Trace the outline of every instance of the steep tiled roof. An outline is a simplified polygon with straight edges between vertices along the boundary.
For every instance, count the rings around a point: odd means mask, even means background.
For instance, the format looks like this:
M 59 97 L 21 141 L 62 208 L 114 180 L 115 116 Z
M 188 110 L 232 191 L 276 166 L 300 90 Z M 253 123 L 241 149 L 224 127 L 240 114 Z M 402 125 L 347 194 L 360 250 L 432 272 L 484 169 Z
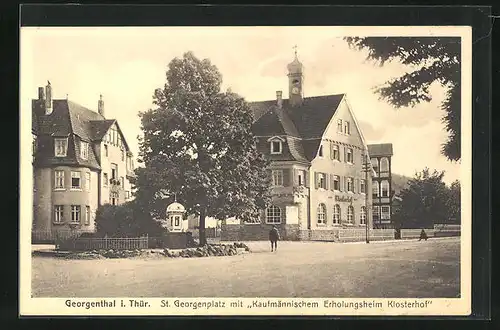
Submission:
M 107 132 L 111 125 L 117 122 L 113 119 L 107 120 L 100 114 L 69 100 L 53 100 L 53 112 L 49 115 L 45 115 L 42 105 L 39 100 L 33 100 L 32 105 L 32 130 L 36 130 L 38 135 L 38 148 L 36 156 L 36 165 L 41 166 L 63 165 L 84 166 L 99 169 L 100 165 L 95 149 L 94 142 L 99 142 Z M 67 157 L 54 157 L 54 137 L 58 136 L 63 137 L 68 137 Z M 80 153 L 80 139 L 89 143 L 88 159 L 81 158 Z M 128 147 L 125 143 L 128 152 Z
M 371 157 L 386 156 L 392 156 L 393 154 L 393 147 L 391 143 L 387 143 L 383 144 L 371 144 L 367 145 L 369 154 Z
M 298 106 L 292 106 L 287 98 L 282 101 L 282 107 L 278 109 L 276 100 L 249 103 L 254 115 L 254 123 L 252 129 L 255 136 L 264 136 L 285 135 L 289 137 L 295 137 L 292 148 L 295 151 L 293 157 L 297 160 L 311 160 L 315 157 L 317 149 L 324 133 L 330 121 L 344 96 L 344 94 L 330 95 L 304 98 L 302 104 Z

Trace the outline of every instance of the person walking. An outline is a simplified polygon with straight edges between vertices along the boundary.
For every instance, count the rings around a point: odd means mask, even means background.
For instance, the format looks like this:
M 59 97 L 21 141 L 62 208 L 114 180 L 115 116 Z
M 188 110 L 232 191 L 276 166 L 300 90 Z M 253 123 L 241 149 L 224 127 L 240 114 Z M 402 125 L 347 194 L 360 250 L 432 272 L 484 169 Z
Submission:
M 424 229 L 422 229 L 420 235 L 419 241 L 421 241 L 423 238 L 426 242 L 428 238 L 426 233 Z
M 277 242 L 280 238 L 280 235 L 278 230 L 275 225 L 273 225 L 269 233 L 269 239 L 271 243 L 271 252 L 276 251 L 277 249 Z

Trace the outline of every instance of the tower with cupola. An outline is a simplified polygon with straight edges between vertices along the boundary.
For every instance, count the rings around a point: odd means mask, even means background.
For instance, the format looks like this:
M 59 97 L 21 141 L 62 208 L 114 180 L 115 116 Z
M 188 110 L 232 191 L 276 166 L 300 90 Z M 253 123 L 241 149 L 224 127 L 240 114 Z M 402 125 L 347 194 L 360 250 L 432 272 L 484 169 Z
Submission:
M 291 106 L 297 106 L 302 104 L 303 99 L 304 95 L 303 90 L 304 80 L 303 71 L 303 67 L 302 63 L 298 60 L 296 46 L 295 47 L 295 57 L 293 61 L 287 65 L 288 72 L 289 84 L 289 98 Z

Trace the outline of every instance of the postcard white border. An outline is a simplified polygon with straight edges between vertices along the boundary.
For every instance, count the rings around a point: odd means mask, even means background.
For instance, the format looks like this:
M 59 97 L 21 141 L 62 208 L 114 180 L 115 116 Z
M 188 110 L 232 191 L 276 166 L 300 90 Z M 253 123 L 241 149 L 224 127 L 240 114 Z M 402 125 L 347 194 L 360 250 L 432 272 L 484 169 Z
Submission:
M 20 218 L 25 220 L 20 222 L 20 267 L 19 310 L 21 316 L 40 315 L 79 315 L 83 316 L 98 315 L 323 315 L 333 316 L 344 315 L 469 315 L 471 311 L 471 259 L 472 147 L 472 28 L 468 26 L 397 26 L 391 27 L 369 26 L 348 27 L 338 26 L 336 30 L 338 37 L 351 36 L 452 36 L 462 37 L 462 97 L 461 144 L 462 148 L 461 171 L 461 212 L 462 216 L 460 298 L 448 299 L 378 299 L 284 298 L 153 298 L 140 299 L 149 303 L 153 307 L 147 308 L 115 307 L 83 308 L 66 307 L 66 298 L 31 298 L 31 226 L 33 199 L 33 179 L 31 172 L 31 109 L 20 109 Z M 33 54 L 28 43 L 23 42 L 26 36 L 24 31 L 35 29 L 44 32 L 75 35 L 80 30 L 99 29 L 104 33 L 113 33 L 117 30 L 129 29 L 142 32 L 149 29 L 152 33 L 164 29 L 175 30 L 179 27 L 96 27 L 88 28 L 60 27 L 26 28 L 22 27 L 20 32 L 21 48 L 20 87 L 24 84 L 31 84 L 30 75 Z M 310 308 L 278 307 L 274 308 L 248 308 L 255 300 L 262 302 L 273 301 L 318 303 L 320 307 Z M 186 302 L 203 301 L 224 301 L 227 307 L 196 308 L 198 309 L 174 307 L 175 300 Z M 340 303 L 375 303 L 375 307 L 357 308 L 352 307 L 336 308 L 322 306 L 325 301 Z M 74 301 L 93 302 L 105 299 L 109 301 L 116 300 L 118 306 L 122 299 L 126 302 L 134 297 L 112 298 L 70 298 Z M 391 301 L 397 304 L 414 303 L 414 308 L 391 307 Z M 302 27 L 302 29 L 314 29 L 319 32 L 323 29 L 328 28 L 331 36 L 332 32 L 331 27 Z M 193 33 L 198 34 L 211 27 L 192 27 Z M 245 307 L 229 307 L 231 302 L 241 301 Z M 260 27 L 233 27 L 239 32 Z M 162 307 L 162 300 L 168 300 L 171 307 Z M 20 94 L 20 102 L 25 99 L 31 96 Z M 427 301 L 431 301 L 424 307 L 419 306 Z M 280 27 L 284 29 L 293 27 Z M 377 307 L 379 301 L 382 305 Z

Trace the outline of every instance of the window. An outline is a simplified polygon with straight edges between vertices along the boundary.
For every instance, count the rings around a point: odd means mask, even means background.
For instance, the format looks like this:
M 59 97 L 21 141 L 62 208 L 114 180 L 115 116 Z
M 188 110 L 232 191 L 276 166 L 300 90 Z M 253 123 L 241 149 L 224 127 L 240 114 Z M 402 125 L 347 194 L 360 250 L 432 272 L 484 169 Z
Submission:
M 64 184 L 65 179 L 64 175 L 64 171 L 60 170 L 55 170 L 55 189 L 64 189 L 65 185 Z
M 80 141 L 80 155 L 82 159 L 88 159 L 88 149 L 89 145 L 88 143 L 84 141 Z
M 388 173 L 389 171 L 389 163 L 388 158 L 385 157 L 380 160 L 380 172 Z
M 125 152 L 122 148 L 121 150 L 121 160 L 124 161 L 125 159 Z
M 282 152 L 282 142 L 280 141 L 272 141 L 271 144 L 271 154 L 281 154 Z
M 379 197 L 379 182 L 374 181 L 372 187 L 372 191 L 373 197 Z
M 123 190 L 124 188 L 124 177 L 122 177 L 124 176 L 120 177 L 120 183 Z
M 381 206 L 381 219 L 390 219 L 390 206 Z
M 339 146 L 337 145 L 332 145 L 331 152 L 331 158 L 334 160 L 340 161 L 339 150 Z
M 365 194 L 366 192 L 366 183 L 364 179 L 361 179 L 360 182 L 360 193 Z
M 90 225 L 90 221 L 91 215 L 90 206 L 86 206 L 86 212 L 85 216 L 84 225 Z
M 384 197 L 389 197 L 389 182 L 386 180 L 385 180 L 381 182 L 381 196 Z
M 344 124 L 344 133 L 348 135 L 350 134 L 350 123 L 346 121 Z
M 272 170 L 272 182 L 274 186 L 283 186 L 283 171 L 281 170 Z
M 37 136 L 33 134 L 32 135 L 32 152 L 33 160 L 34 160 L 37 149 Z
M 339 224 L 340 222 L 341 209 L 339 205 L 337 203 L 335 206 L 334 204 L 333 220 L 333 224 Z
M 353 149 L 351 148 L 346 148 L 346 162 L 351 163 L 352 165 L 353 161 Z
M 88 192 L 89 191 L 91 190 L 91 174 L 92 173 L 88 172 L 86 174 L 86 179 L 85 186 Z
M 349 192 L 353 192 L 353 188 L 354 186 L 353 182 L 353 178 L 349 177 L 347 177 L 346 180 L 347 191 Z
M 104 151 L 105 157 L 108 157 L 108 146 L 106 143 L 104 146 Z
M 118 169 L 117 164 L 111 164 L 111 180 L 116 180 L 118 175 Z
M 118 203 L 118 193 L 114 192 L 111 192 L 111 204 L 113 205 L 117 205 Z
M 71 188 L 74 189 L 81 189 L 81 173 L 79 172 L 72 171 L 71 174 Z
M 337 191 L 341 190 L 340 189 L 340 179 L 338 175 L 334 175 L 333 178 L 333 189 Z
M 364 206 L 361 207 L 360 218 L 360 224 L 366 224 L 366 207 Z
M 125 191 L 125 198 L 126 200 L 130 199 L 130 191 Z
M 349 207 L 348 205 L 347 219 L 347 223 L 349 224 L 353 224 L 354 222 L 354 208 L 351 204 Z
M 323 225 L 327 224 L 326 223 L 326 208 L 325 204 L 321 203 L 318 205 L 317 214 L 317 220 L 318 224 Z
M 340 118 L 337 122 L 337 131 L 338 133 L 342 133 L 343 129 L 342 125 L 342 121 Z
M 376 158 L 372 158 L 371 160 L 372 166 L 375 172 L 375 177 L 379 176 L 378 175 L 379 170 L 378 167 L 379 167 L 378 163 L 378 159 Z
M 71 223 L 80 223 L 80 205 L 72 205 L 71 208 Z
M 58 157 L 65 157 L 67 154 L 67 148 L 68 144 L 67 142 L 67 138 L 55 138 L 54 140 L 55 152 L 55 156 Z
M 304 186 L 305 184 L 305 174 L 303 170 L 299 170 L 298 172 L 298 176 L 297 178 L 299 187 L 300 186 Z
M 323 145 L 320 145 L 319 148 L 318 153 L 318 157 L 323 157 Z
M 380 216 L 380 210 L 379 206 L 374 206 L 373 209 L 373 220 L 379 220 Z
M 277 224 L 281 223 L 281 209 L 278 207 L 273 205 L 266 209 L 266 223 L 271 224 Z
M 54 208 L 54 223 L 63 223 L 64 221 L 64 206 L 62 205 L 55 205 Z
M 107 173 L 103 173 L 103 186 L 107 187 L 108 185 L 108 175 Z
M 317 178 L 317 187 L 320 188 L 326 189 L 326 174 L 324 173 L 318 173 Z
M 179 216 L 175 216 L 175 226 L 180 226 L 180 217 Z

